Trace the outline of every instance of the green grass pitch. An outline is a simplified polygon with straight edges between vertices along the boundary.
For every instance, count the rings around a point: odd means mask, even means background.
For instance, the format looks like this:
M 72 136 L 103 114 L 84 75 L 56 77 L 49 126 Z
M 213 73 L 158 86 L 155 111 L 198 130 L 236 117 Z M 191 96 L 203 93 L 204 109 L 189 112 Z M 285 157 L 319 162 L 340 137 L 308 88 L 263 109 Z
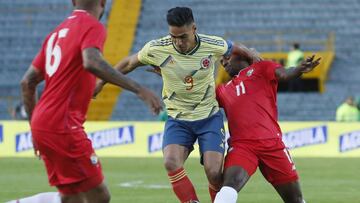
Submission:
M 112 202 L 117 203 L 129 202 L 136 203 L 173 203 L 178 202 L 169 185 L 165 171 L 162 165 L 162 159 L 158 158 L 101 158 L 106 179 L 112 195 Z M 295 162 L 301 179 L 301 184 L 305 199 L 309 203 L 360 203 L 360 158 L 295 158 Z M 50 188 L 47 183 L 47 179 L 42 162 L 33 158 L 0 158 L 0 202 L 48 191 L 54 191 L 54 188 Z M 239 194 L 238 203 L 279 203 L 281 201 L 274 189 L 263 178 L 258 171 L 250 180 L 243 190 Z M 201 202 L 206 203 L 211 202 L 207 190 L 207 182 L 202 168 L 199 164 L 197 159 L 189 159 L 186 164 L 187 172 L 195 186 Z

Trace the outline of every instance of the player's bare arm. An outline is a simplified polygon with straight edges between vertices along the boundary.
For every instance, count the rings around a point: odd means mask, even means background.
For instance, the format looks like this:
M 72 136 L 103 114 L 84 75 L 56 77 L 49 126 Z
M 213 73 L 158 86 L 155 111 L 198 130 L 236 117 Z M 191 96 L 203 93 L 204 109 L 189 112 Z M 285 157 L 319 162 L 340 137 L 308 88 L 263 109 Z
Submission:
M 158 114 L 161 109 L 161 103 L 159 98 L 153 93 L 149 90 L 139 85 L 139 84 L 127 77 L 122 73 L 112 68 L 110 64 L 105 61 L 101 53 L 98 49 L 94 48 L 88 48 L 82 51 L 83 61 L 85 69 L 89 71 L 104 81 L 108 82 L 121 87 L 137 94 L 144 102 L 148 104 L 154 114 Z
M 123 59 L 117 63 L 113 68 L 121 72 L 122 74 L 126 74 L 132 71 L 138 67 L 143 66 L 144 66 L 138 59 L 138 54 L 134 54 Z M 107 81 L 102 80 L 98 80 L 97 83 L 94 94 L 94 97 L 101 91 L 103 87 L 107 82 Z
M 43 74 L 36 68 L 32 65 L 31 65 L 23 77 L 21 81 L 22 98 L 25 109 L 28 116 L 29 121 L 31 121 L 33 111 L 36 104 L 36 88 L 38 84 L 44 80 Z M 40 157 L 40 154 L 38 149 L 36 145 L 33 140 L 33 144 L 34 152 L 35 156 Z
M 114 67 L 117 70 L 124 74 L 126 74 L 132 71 L 138 67 L 143 66 L 146 64 L 141 63 L 138 58 L 138 53 L 134 54 L 125 58 L 117 63 Z
M 98 49 L 94 48 L 87 48 L 82 52 L 84 64 L 85 69 L 91 72 L 98 77 L 103 80 L 110 83 L 123 87 L 123 88 L 133 92 L 137 95 L 142 87 L 137 83 L 130 79 L 120 72 L 117 71 L 112 68 L 104 59 L 101 53 Z
M 44 80 L 43 75 L 39 70 L 32 65 L 31 65 L 23 77 L 21 83 L 22 94 L 22 98 L 25 108 L 26 112 L 28 116 L 29 120 L 31 120 L 32 113 L 36 104 L 36 88 L 38 84 Z
M 299 66 L 287 69 L 283 68 L 280 68 L 276 69 L 275 73 L 278 80 L 286 81 L 289 80 L 299 77 L 304 73 L 307 73 L 311 71 L 320 64 L 321 57 L 320 59 L 320 57 L 315 60 L 315 55 L 311 55 L 313 56 L 308 57 L 304 60 L 303 60 Z
M 249 60 L 250 64 L 253 63 L 257 62 L 261 60 L 262 60 L 259 53 L 254 49 L 247 48 L 246 46 L 240 43 L 237 43 L 233 45 L 232 52 L 231 54 L 241 56 L 246 59 Z

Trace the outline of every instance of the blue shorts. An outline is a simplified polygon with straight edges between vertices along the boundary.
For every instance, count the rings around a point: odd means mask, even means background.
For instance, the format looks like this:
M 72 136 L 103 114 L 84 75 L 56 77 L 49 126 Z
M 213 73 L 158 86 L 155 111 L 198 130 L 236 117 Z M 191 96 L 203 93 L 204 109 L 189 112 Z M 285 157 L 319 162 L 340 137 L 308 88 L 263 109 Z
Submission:
M 170 117 L 167 121 L 165 125 L 165 130 L 163 140 L 163 149 L 170 144 L 176 144 L 184 146 L 188 148 L 191 152 L 194 148 L 193 146 L 197 139 L 198 141 L 201 157 L 205 151 L 215 151 L 224 154 L 225 142 L 225 134 L 223 122 L 223 117 L 220 111 L 215 114 L 207 118 L 201 120 L 191 121 L 178 120 Z

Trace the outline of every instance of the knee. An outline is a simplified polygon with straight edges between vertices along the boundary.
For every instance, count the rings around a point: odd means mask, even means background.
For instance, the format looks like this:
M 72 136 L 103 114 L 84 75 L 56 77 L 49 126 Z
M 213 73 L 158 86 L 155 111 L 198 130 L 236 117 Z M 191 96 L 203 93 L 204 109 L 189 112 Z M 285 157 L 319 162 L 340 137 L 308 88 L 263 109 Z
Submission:
M 235 175 L 230 177 L 225 177 L 223 185 L 225 186 L 229 186 L 235 189 L 235 190 L 239 192 L 241 189 L 246 183 L 248 179 L 248 177 L 246 176 L 239 175 Z
M 108 193 L 104 194 L 103 194 L 100 201 L 98 202 L 105 203 L 109 203 L 111 198 L 111 195 Z
M 222 173 L 221 169 L 216 168 L 212 167 L 208 167 L 210 168 L 205 168 L 205 171 L 208 179 L 211 184 L 216 185 L 222 184 Z
M 102 203 L 109 203 L 111 198 L 110 192 L 109 192 L 107 188 L 103 188 L 96 196 L 97 196 L 98 200 L 97 202 Z
M 164 165 L 167 171 L 170 172 L 174 171 L 182 167 L 182 165 L 180 161 L 174 157 L 166 157 L 164 160 Z
M 69 203 L 71 200 L 71 198 L 67 196 L 61 196 L 61 202 L 64 203 Z
M 224 181 L 224 186 L 229 186 L 234 188 L 238 191 L 239 191 L 240 185 L 241 180 L 240 178 L 235 176 L 235 177 L 230 178 L 226 178 Z

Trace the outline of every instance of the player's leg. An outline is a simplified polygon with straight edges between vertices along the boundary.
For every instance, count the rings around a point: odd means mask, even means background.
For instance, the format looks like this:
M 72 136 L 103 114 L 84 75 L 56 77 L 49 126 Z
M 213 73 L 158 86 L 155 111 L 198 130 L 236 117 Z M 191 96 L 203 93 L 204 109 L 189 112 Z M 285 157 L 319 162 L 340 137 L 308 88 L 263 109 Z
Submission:
M 61 203 L 61 197 L 59 193 L 57 192 L 48 192 L 44 193 L 40 193 L 29 197 L 21 198 L 23 199 L 13 200 L 6 203 Z
M 106 203 L 110 202 L 110 195 L 109 191 L 107 187 L 103 182 L 95 186 L 91 185 L 95 183 L 100 179 L 95 177 L 81 182 L 62 186 L 58 186 L 59 191 L 63 192 L 62 193 L 61 195 L 62 203 L 78 203 L 76 202 L 83 203 Z M 92 188 L 88 190 L 83 188 Z M 80 192 L 80 191 L 84 191 L 85 192 Z M 70 194 L 73 193 L 75 194 Z
M 238 193 L 244 186 L 249 179 L 250 177 L 245 169 L 244 169 L 240 166 L 233 166 L 228 168 L 227 168 L 224 173 L 224 179 L 223 186 L 219 192 L 217 194 L 214 203 L 236 203 L 237 199 Z
M 86 178 L 85 180 L 78 182 L 70 184 L 60 185 L 56 186 L 61 193 L 63 203 L 84 202 L 85 203 L 106 203 L 110 202 L 110 195 L 109 191 L 107 187 L 103 181 L 103 177 L 102 174 L 98 174 L 100 175 L 95 175 L 94 177 Z
M 74 182 L 69 184 L 61 185 L 56 186 L 63 195 L 70 195 L 71 199 L 75 199 L 76 195 L 81 194 L 84 198 L 86 203 L 106 203 L 110 202 L 110 194 L 108 189 L 104 182 L 104 177 L 102 173 L 102 169 L 101 164 L 99 160 L 92 147 L 91 142 L 87 137 L 86 132 L 80 132 L 73 136 L 70 137 L 70 142 L 74 144 L 72 144 L 69 150 L 70 153 L 67 157 L 74 163 L 68 164 L 67 168 L 63 168 L 59 169 L 63 174 L 68 173 L 68 177 L 72 177 L 74 178 Z M 74 172 L 65 172 L 63 171 L 71 169 Z M 79 181 L 75 181 L 77 179 Z
M 101 165 L 92 147 L 91 142 L 87 137 L 85 132 L 79 132 L 68 134 L 44 133 L 40 133 L 33 131 L 34 138 L 41 154 L 42 159 L 44 162 L 48 173 L 49 181 L 52 186 L 56 186 L 61 195 L 62 201 L 64 203 L 68 203 L 79 202 L 77 203 L 87 202 L 87 197 L 86 192 L 98 187 L 102 184 L 104 178 L 102 172 Z M 103 194 L 91 199 L 94 202 L 109 202 L 104 200 L 109 199 L 109 197 L 104 198 Z
M 262 140 L 263 149 L 260 156 L 260 162 L 259 166 L 260 170 L 269 183 L 270 182 L 277 191 L 285 203 L 304 203 L 301 190 L 298 181 L 298 175 L 296 171 L 294 163 L 281 139 Z
M 32 136 L 34 144 L 36 144 L 40 153 L 42 161 L 44 162 L 45 166 L 47 172 L 50 185 L 55 186 L 60 184 L 60 180 L 58 170 L 58 166 L 61 166 L 62 164 L 66 165 L 66 163 L 61 162 L 64 160 L 63 155 L 66 150 L 67 142 L 65 139 L 67 137 L 52 133 L 48 133 L 37 131 L 32 130 Z M 85 203 L 85 200 L 82 194 L 65 195 L 60 192 L 56 194 L 58 200 L 63 203 L 73 203 L 71 202 Z M 35 202 L 39 201 L 35 196 Z M 39 196 L 43 198 L 43 195 Z M 61 194 L 59 196 L 57 194 Z
M 182 202 L 198 201 L 198 199 L 194 187 L 192 183 L 188 177 L 183 166 L 185 161 L 192 150 L 193 144 L 195 142 L 195 138 L 192 137 L 191 132 L 189 132 L 184 122 L 175 120 L 171 118 L 169 118 L 165 125 L 165 129 L 163 141 L 163 147 L 164 165 L 174 192 L 179 200 Z
M 274 187 L 281 197 L 285 203 L 305 203 L 304 199 L 303 201 L 302 193 L 300 187 L 300 185 L 298 181 L 294 181 L 292 182 L 276 185 L 274 185 Z
M 222 185 L 222 171 L 224 159 L 223 155 L 225 148 L 225 134 L 223 124 L 223 118 L 221 112 L 217 112 L 217 113 L 205 119 L 198 121 L 194 121 L 192 124 L 192 128 L 194 132 L 198 135 L 198 141 L 200 149 L 201 157 L 201 162 L 204 166 L 204 168 L 209 184 L 209 193 L 212 201 L 214 201 L 216 194 L 220 189 Z
M 248 174 L 248 173 L 243 167 L 239 166 L 234 166 L 227 168 L 224 173 L 224 181 L 223 186 L 226 186 L 234 188 L 238 193 L 245 185 L 249 179 L 250 177 Z
M 223 186 L 216 196 L 214 203 L 235 203 L 237 199 L 238 193 L 244 186 L 247 182 L 252 174 L 255 173 L 256 169 L 258 165 L 258 160 L 256 155 L 247 144 L 243 143 L 238 143 L 234 146 L 231 146 L 228 151 L 227 155 L 225 159 L 224 170 L 224 179 Z
M 84 196 L 83 195 L 83 194 L 67 195 L 65 195 L 61 194 L 61 203 L 87 203 L 87 202 Z
M 223 170 L 223 153 L 218 152 L 214 151 L 207 151 L 202 155 L 203 159 L 203 162 L 205 173 L 207 177 L 209 186 L 209 192 L 212 202 L 214 201 L 216 194 L 220 189 L 222 185 L 223 181 L 222 168 Z
M 87 203 L 106 203 L 110 202 L 110 193 L 105 183 L 104 182 L 94 188 L 84 193 L 85 196 L 87 200 Z

